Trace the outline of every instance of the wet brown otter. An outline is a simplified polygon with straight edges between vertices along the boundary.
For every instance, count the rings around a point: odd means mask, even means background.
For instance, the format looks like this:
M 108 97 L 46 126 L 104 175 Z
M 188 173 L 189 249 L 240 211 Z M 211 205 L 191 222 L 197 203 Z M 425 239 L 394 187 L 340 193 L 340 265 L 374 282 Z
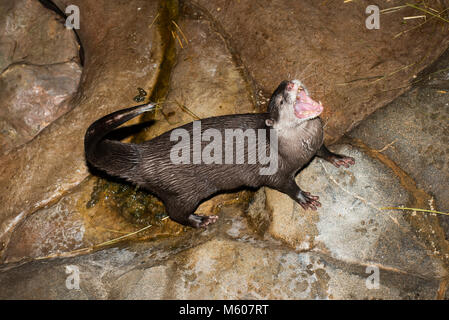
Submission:
M 314 210 L 321 205 L 317 197 L 301 190 L 297 185 L 294 178 L 298 171 L 316 155 L 325 159 L 338 167 L 342 165 L 346 167 L 355 163 L 353 158 L 332 153 L 323 145 L 323 127 L 319 116 L 323 108 L 321 104 L 314 101 L 309 97 L 307 89 L 297 80 L 282 82 L 274 92 L 270 100 L 267 113 L 229 115 L 204 119 L 178 127 L 142 144 L 124 143 L 104 138 L 108 133 L 121 124 L 144 112 L 154 110 L 154 104 L 146 104 L 118 111 L 102 118 L 93 123 L 88 129 L 85 136 L 85 150 L 87 162 L 110 175 L 123 178 L 153 193 L 162 200 L 171 219 L 179 223 L 197 228 L 216 222 L 218 216 L 201 216 L 193 213 L 201 201 L 221 191 L 232 190 L 245 186 L 255 188 L 266 186 L 287 194 L 304 208 Z M 265 159 L 268 153 L 277 166 L 264 166 L 269 162 L 255 161 L 258 155 L 259 159 Z

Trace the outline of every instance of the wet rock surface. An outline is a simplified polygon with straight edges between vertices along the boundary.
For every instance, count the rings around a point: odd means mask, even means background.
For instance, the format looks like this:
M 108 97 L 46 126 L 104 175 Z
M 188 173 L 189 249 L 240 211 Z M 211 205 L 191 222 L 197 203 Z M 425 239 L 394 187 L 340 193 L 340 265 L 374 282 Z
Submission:
M 0 212 L 0 299 L 299 299 L 447 299 L 448 290 L 449 250 L 447 221 L 438 215 L 380 208 L 403 206 L 447 211 L 447 96 L 447 52 L 418 78 L 413 77 L 447 48 L 447 25 L 431 20 L 420 28 L 411 29 L 418 24 L 400 24 L 402 17 L 416 12 L 408 8 L 381 17 L 382 28 L 378 31 L 364 29 L 364 2 L 324 6 L 315 0 L 301 2 L 273 1 L 264 3 L 184 1 L 108 3 L 101 1 L 69 1 L 79 6 L 85 23 L 79 32 L 87 58 L 76 96 L 62 106 L 64 115 L 35 119 L 48 126 L 40 132 L 33 126 L 36 139 L 0 157 L 0 200 L 3 206 Z M 264 101 L 281 79 L 296 77 L 303 79 L 315 99 L 324 101 L 327 140 L 333 141 L 368 115 L 414 85 L 412 89 L 369 117 L 331 149 L 356 158 L 355 167 L 338 169 L 320 159 L 315 159 L 296 177 L 299 187 L 320 197 L 322 207 L 315 211 L 305 211 L 286 195 L 264 187 L 253 194 L 246 192 L 219 195 L 201 205 L 196 212 L 219 214 L 219 221 L 204 231 L 185 228 L 167 219 L 160 201 L 141 191 L 113 180 L 90 176 L 84 162 L 82 143 L 84 131 L 91 122 L 110 111 L 137 104 L 133 99 L 141 87 L 148 93 L 142 98 L 160 103 L 157 113 L 133 121 L 154 121 L 129 140 L 141 141 L 193 120 L 223 114 L 264 111 Z M 2 4 L 3 16 L 16 20 L 19 13 Z M 79 274 L 79 289 L 72 281 Z M 60 0 L 56 4 L 62 7 L 70 3 Z M 17 60 L 7 58 L 6 66 Z M 123 236 L 123 241 L 107 242 Z M 1 42 L 0 52 L 7 51 Z

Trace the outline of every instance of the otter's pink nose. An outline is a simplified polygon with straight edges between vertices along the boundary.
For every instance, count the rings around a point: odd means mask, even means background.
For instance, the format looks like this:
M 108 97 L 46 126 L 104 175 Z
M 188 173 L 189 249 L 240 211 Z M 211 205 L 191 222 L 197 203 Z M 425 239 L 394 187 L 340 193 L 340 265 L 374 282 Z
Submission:
M 290 91 L 294 89 L 295 85 L 293 82 L 289 82 L 287 85 L 287 90 Z

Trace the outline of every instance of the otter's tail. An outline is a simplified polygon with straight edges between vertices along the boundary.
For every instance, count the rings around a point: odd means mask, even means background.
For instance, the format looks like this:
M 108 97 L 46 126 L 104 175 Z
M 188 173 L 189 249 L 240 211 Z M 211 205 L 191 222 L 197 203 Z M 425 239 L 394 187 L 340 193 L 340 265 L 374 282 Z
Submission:
M 117 111 L 101 118 L 90 125 L 86 132 L 84 141 L 86 160 L 96 168 L 106 172 L 111 175 L 123 178 L 135 182 L 135 169 L 140 160 L 139 152 L 136 144 L 130 144 L 112 140 L 104 139 L 107 134 L 120 125 L 144 112 L 155 110 L 155 104 L 149 103 Z

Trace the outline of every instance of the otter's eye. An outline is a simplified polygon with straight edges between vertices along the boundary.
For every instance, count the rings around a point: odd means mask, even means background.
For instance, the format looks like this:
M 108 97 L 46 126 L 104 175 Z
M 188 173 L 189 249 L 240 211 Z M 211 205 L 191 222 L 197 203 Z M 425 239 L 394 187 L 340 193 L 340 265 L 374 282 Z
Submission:
M 283 101 L 281 99 L 280 105 L 284 104 L 283 103 Z

